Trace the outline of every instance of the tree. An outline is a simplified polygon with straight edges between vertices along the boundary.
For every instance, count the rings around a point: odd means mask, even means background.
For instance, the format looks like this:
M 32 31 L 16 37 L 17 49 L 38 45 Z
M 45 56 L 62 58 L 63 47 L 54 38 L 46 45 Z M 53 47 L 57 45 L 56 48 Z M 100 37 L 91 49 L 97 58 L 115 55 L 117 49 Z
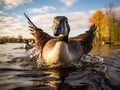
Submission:
M 98 28 L 96 33 L 97 35 L 97 41 L 102 42 L 101 31 L 101 25 L 102 23 L 101 22 L 104 16 L 104 15 L 101 10 L 97 10 L 90 18 L 89 21 L 91 24 L 95 24 Z
M 18 42 L 23 42 L 23 38 L 20 34 L 18 37 Z
M 96 37 L 97 35 L 96 39 L 99 45 L 102 41 L 105 41 L 114 42 L 119 42 L 120 40 L 120 13 L 115 11 L 115 8 L 112 6 L 114 6 L 111 2 L 105 9 L 104 15 L 103 12 L 101 10 L 97 10 L 90 18 L 89 21 L 91 24 L 95 24 L 98 28 L 96 32 Z
M 120 17 L 118 17 L 117 19 L 116 17 L 115 23 L 114 27 L 115 25 L 115 32 L 116 40 L 115 38 L 116 42 L 120 42 Z
M 114 27 L 115 23 L 115 14 L 113 6 L 113 3 L 111 3 L 107 6 L 106 6 L 105 10 L 106 9 L 105 13 L 106 11 L 105 15 L 106 14 L 108 20 L 108 24 L 109 34 L 109 41 L 114 41 L 115 39 L 115 32 L 114 34 L 115 30 L 114 32 L 115 28 L 115 25 Z

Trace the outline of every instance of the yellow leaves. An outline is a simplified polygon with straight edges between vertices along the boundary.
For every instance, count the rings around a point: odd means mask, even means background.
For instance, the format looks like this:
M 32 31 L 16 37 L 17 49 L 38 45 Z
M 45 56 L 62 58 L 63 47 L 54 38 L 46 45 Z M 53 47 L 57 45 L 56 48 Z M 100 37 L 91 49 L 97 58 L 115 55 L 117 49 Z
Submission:
M 112 4 L 111 4 L 106 8 L 105 9 L 105 13 L 103 14 L 104 13 L 100 10 L 98 10 L 90 17 L 89 22 L 92 24 L 94 24 L 98 27 L 96 31 L 96 39 L 98 42 L 107 41 L 108 41 L 108 40 L 113 42 L 118 41 L 116 42 L 120 41 L 120 39 L 117 37 L 120 37 L 120 32 L 119 34 L 120 30 L 119 32 L 120 28 L 120 23 L 119 25 L 120 21 L 120 17 L 118 17 L 118 12 L 114 11 L 114 8 Z
M 108 38 L 109 36 L 109 31 L 107 27 L 109 26 L 108 19 L 109 18 L 105 15 L 103 13 L 101 10 L 97 10 L 90 18 L 89 20 L 91 24 L 95 24 L 98 28 L 97 32 L 96 30 L 97 39 L 100 43 L 101 42 L 105 39 L 102 38 Z
M 101 19 L 101 23 L 100 27 L 101 29 L 105 29 L 109 24 L 109 22 L 107 16 L 103 15 L 105 16 Z
M 100 26 L 102 18 L 104 17 L 104 15 L 101 10 L 97 10 L 93 15 L 92 17 L 91 15 L 91 18 L 89 20 L 91 24 L 95 24 L 96 26 Z
M 104 29 L 102 32 L 102 35 L 101 36 L 105 38 L 109 37 L 109 30 L 108 29 Z

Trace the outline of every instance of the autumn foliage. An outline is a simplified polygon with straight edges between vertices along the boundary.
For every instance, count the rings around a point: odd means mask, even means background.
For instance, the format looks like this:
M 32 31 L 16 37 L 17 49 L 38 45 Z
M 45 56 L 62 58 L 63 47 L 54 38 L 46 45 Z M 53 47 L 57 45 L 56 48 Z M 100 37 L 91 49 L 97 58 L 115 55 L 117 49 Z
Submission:
M 107 8 L 106 6 L 106 10 L 104 12 L 100 10 L 98 10 L 90 17 L 89 22 L 92 24 L 94 24 L 98 27 L 96 33 L 96 41 L 97 43 L 108 42 L 112 42 L 116 43 L 120 42 L 120 17 L 117 16 L 117 13 L 119 13 L 114 11 L 114 7 L 110 4 Z

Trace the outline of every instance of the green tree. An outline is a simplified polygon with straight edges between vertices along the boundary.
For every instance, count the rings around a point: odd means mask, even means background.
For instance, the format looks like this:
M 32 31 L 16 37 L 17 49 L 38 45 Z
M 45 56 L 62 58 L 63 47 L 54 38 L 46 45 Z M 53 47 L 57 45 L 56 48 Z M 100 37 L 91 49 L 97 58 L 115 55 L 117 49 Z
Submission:
M 114 13 L 114 9 L 113 11 L 114 7 L 113 9 L 113 4 L 111 3 L 107 6 L 106 6 L 105 10 L 106 9 L 105 13 L 107 17 L 108 21 L 108 25 L 109 35 L 109 41 L 114 41 L 114 37 L 115 39 L 114 34 L 114 20 L 115 22 Z
M 117 42 L 118 40 L 118 38 L 120 34 L 119 31 L 120 33 L 120 23 L 119 25 L 120 21 L 120 17 L 118 17 L 120 14 L 120 13 L 116 12 L 115 9 L 114 5 L 115 4 L 111 3 L 107 6 L 106 6 L 105 10 L 106 8 L 105 13 L 105 14 L 108 20 L 108 27 L 107 25 L 109 32 L 109 41 L 113 42 Z
M 98 43 L 99 44 L 103 41 L 116 42 L 120 42 L 120 19 L 119 15 L 120 17 L 120 13 L 115 11 L 115 8 L 114 8 L 112 3 L 110 3 L 105 9 L 104 15 L 103 12 L 100 10 L 98 10 L 90 17 L 89 22 L 92 24 L 94 24 L 98 27 L 96 31 L 96 40 Z

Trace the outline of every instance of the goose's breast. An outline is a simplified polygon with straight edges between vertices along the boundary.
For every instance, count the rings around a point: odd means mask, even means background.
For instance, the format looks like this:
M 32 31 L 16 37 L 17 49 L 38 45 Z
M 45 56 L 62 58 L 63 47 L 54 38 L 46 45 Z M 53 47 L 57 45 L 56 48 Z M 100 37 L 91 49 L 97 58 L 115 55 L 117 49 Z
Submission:
M 44 59 L 45 58 L 46 59 L 48 55 L 53 49 L 56 43 L 56 39 L 51 39 L 53 40 L 48 41 L 45 45 L 43 49 L 42 55 Z
M 71 55 L 68 48 L 68 44 L 62 41 L 59 41 L 55 42 L 55 43 L 54 45 L 52 41 L 51 41 L 49 42 L 45 45 L 45 46 L 43 50 L 43 57 L 48 64 L 59 62 L 65 63 L 70 61 L 71 60 L 71 56 L 69 55 Z M 52 44 L 50 44 L 51 42 Z
M 69 41 L 67 45 L 64 41 L 64 43 L 60 42 L 62 43 L 57 43 L 57 40 L 53 40 L 55 39 L 48 41 L 48 42 L 44 47 L 42 57 L 43 55 L 43 57 L 46 61 L 47 62 L 53 63 L 51 62 L 54 61 L 52 62 L 56 61 L 54 62 L 60 61 L 61 62 L 62 61 L 63 62 L 72 60 L 80 58 L 83 53 L 83 52 L 80 42 L 72 40 Z

